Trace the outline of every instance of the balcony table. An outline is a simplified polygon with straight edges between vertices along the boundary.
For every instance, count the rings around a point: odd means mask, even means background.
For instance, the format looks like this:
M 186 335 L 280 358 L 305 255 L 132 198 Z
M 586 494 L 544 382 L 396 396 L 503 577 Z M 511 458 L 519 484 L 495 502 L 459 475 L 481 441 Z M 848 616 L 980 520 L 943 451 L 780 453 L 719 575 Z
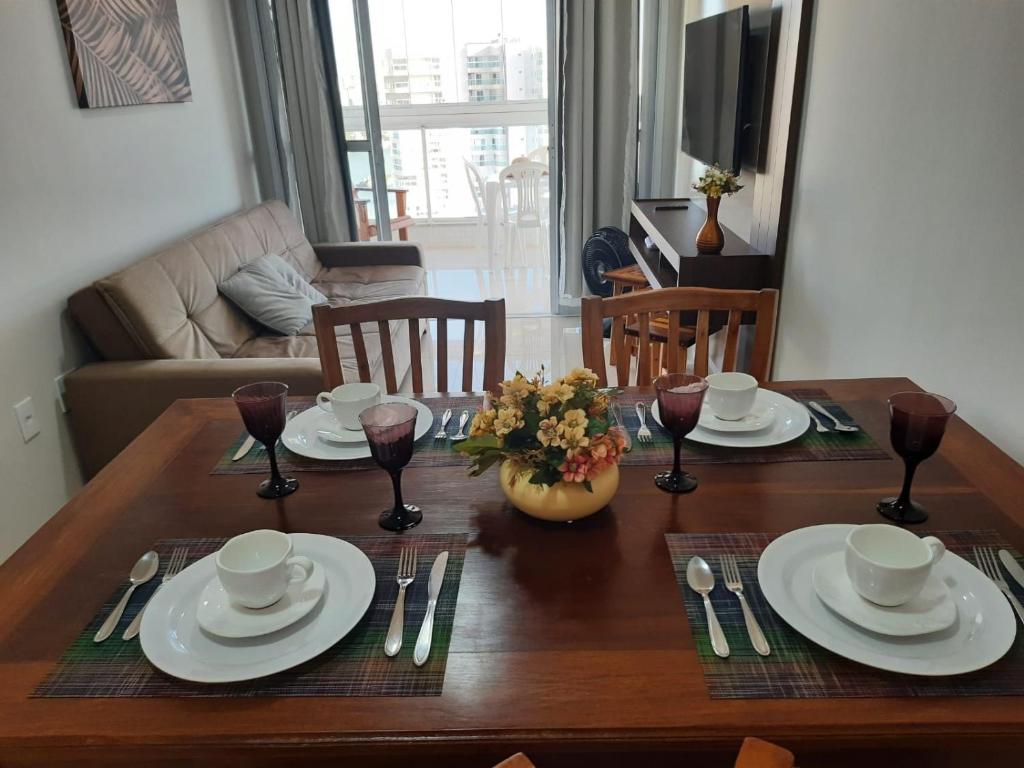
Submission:
M 654 467 L 623 467 L 621 488 L 610 509 L 571 525 L 543 524 L 506 507 L 495 473 L 469 480 L 461 467 L 407 470 L 404 480 L 406 500 L 424 507 L 424 524 L 410 533 L 470 532 L 443 695 L 423 698 L 206 698 L 34 699 L 28 697 L 101 604 L 122 584 L 134 559 L 160 538 L 228 536 L 257 527 L 346 535 L 380 534 L 376 516 L 392 499 L 385 472 L 302 472 L 299 492 L 275 503 L 256 497 L 256 475 L 212 476 L 210 469 L 241 427 L 234 405 L 225 399 L 177 401 L 0 568 L 0 766 L 167 766 L 174 765 L 489 766 L 515 751 L 524 750 L 538 766 L 729 765 L 744 735 L 756 735 L 794 750 L 801 766 L 1017 765 L 1024 750 L 1024 698 L 712 700 L 708 697 L 664 540 L 665 532 L 780 531 L 826 522 L 879 522 L 874 503 L 898 487 L 903 471 L 899 460 L 705 465 L 694 468 L 701 485 L 694 494 L 673 497 L 653 486 Z M 939 453 L 919 469 L 914 494 L 931 512 L 930 522 L 914 531 L 992 527 L 1023 549 L 1024 470 L 961 419 L 953 418 Z M 825 387 L 881 444 L 887 445 L 887 395 L 916 386 L 904 378 L 778 383 L 778 387 Z

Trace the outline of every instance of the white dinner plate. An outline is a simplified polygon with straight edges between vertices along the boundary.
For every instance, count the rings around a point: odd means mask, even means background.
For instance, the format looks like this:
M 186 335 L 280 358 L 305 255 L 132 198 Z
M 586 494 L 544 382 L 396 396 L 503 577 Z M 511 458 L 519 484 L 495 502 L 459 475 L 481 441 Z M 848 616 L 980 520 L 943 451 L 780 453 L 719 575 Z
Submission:
M 962 558 L 949 551 L 932 570 L 942 580 L 957 606 L 957 620 L 944 631 L 913 637 L 889 637 L 864 630 L 829 610 L 818 597 L 813 586 L 813 569 L 819 559 L 842 550 L 853 525 L 821 525 L 796 530 L 780 536 L 765 548 L 758 563 L 758 578 L 763 594 L 773 609 L 795 630 L 813 642 L 841 656 L 872 667 L 905 674 L 932 676 L 963 674 L 986 667 L 1001 658 L 1013 644 L 1016 632 L 1016 618 L 1006 599 L 988 578 Z
M 957 618 L 956 606 L 939 574 L 933 571 L 929 576 L 922 591 L 903 605 L 889 607 L 873 603 L 857 593 L 847 573 L 845 561 L 846 553 L 842 550 L 818 559 L 813 570 L 813 580 L 815 591 L 823 603 L 842 617 L 863 628 L 884 635 L 903 637 L 916 636 L 944 630 L 953 625 Z
M 810 425 L 810 418 L 806 409 L 794 400 L 771 390 L 758 389 L 754 409 L 758 411 L 769 408 L 773 409 L 776 415 L 772 427 L 755 432 L 730 433 L 706 429 L 698 423 L 685 439 L 700 443 L 727 447 L 744 448 L 768 447 L 785 443 L 802 436 Z M 657 400 L 651 405 L 651 415 L 661 425 Z
M 203 589 L 198 602 L 196 616 L 201 628 L 219 637 L 232 638 L 259 637 L 282 629 L 300 620 L 316 606 L 326 589 L 326 580 L 323 566 L 314 561 L 314 567 L 308 578 L 290 584 L 285 594 L 275 604 L 259 609 L 246 608 L 231 600 L 218 577 L 214 576 Z
M 770 427 L 774 422 L 776 416 L 777 408 L 775 404 L 763 401 L 759 403 L 756 402 L 750 413 L 740 419 L 734 420 L 725 420 L 716 416 L 708 404 L 704 402 L 698 424 L 701 428 L 715 432 L 742 433 L 758 431 Z
M 350 543 L 333 537 L 309 534 L 291 534 L 296 554 L 308 557 L 324 567 L 327 585 L 323 596 L 314 609 L 301 620 L 282 630 L 261 637 L 242 639 L 219 638 L 207 633 L 198 626 L 196 615 L 199 598 L 206 585 L 215 575 L 215 555 L 209 555 L 185 569 L 155 593 L 143 616 L 140 635 L 142 649 L 149 661 L 165 673 L 186 680 L 203 683 L 227 683 L 264 677 L 293 667 L 311 659 L 330 648 L 351 631 L 365 614 L 374 594 L 375 578 L 373 567 L 366 555 Z
M 335 418 L 316 405 L 290 419 L 281 437 L 283 445 L 294 453 L 310 458 L 322 460 L 350 460 L 370 457 L 370 449 L 365 439 L 351 443 L 328 443 L 318 435 L 318 430 L 327 428 L 339 432 Z M 433 415 L 429 408 L 419 401 L 394 395 L 385 395 L 383 401 L 405 403 L 414 406 L 418 412 L 415 428 L 415 439 L 419 439 L 431 429 L 433 422 Z M 327 417 L 326 423 L 322 417 Z

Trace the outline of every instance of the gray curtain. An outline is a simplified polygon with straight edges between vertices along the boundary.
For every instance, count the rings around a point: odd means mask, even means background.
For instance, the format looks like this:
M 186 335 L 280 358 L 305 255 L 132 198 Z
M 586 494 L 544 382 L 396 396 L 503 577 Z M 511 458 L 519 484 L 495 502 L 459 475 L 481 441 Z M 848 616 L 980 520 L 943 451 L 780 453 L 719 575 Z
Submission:
M 294 168 L 291 157 L 290 140 L 283 102 L 284 96 L 277 53 L 276 32 L 268 3 L 264 0 L 234 0 L 231 5 L 241 76 L 253 144 L 255 166 L 262 200 L 277 199 L 285 202 L 299 215 L 299 207 Z
M 581 254 L 584 241 L 597 229 L 608 224 L 625 228 L 635 188 L 636 161 L 638 0 L 561 0 L 559 65 L 560 193 L 560 244 L 559 305 L 563 309 L 577 304 L 584 291 Z
M 276 24 L 286 112 L 289 128 L 301 218 L 307 238 L 313 242 L 336 242 L 351 240 L 353 207 L 339 151 L 330 91 L 325 69 L 317 16 L 311 0 L 274 0 L 273 9 Z
M 641 30 L 640 34 L 641 68 L 639 77 L 640 89 L 640 111 L 638 145 L 637 193 L 639 197 L 673 197 L 675 193 L 675 179 L 681 132 L 681 81 L 684 17 L 684 3 L 679 0 L 641 0 Z

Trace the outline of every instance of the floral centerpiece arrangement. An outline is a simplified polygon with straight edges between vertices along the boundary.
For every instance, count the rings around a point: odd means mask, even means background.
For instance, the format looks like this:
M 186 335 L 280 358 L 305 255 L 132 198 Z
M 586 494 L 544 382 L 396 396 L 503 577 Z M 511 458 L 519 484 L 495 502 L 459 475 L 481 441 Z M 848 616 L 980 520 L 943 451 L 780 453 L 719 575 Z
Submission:
M 500 384 L 501 393 L 492 393 L 489 405 L 477 413 L 472 422 L 469 438 L 455 448 L 472 459 L 471 475 L 478 476 L 494 464 L 502 462 L 501 480 L 503 488 L 514 505 L 531 514 L 535 513 L 526 507 L 537 506 L 547 519 L 578 519 L 583 508 L 598 503 L 595 511 L 605 505 L 618 486 L 618 465 L 627 441 L 620 427 L 612 425 L 609 418 L 610 399 L 615 391 L 599 388 L 597 376 L 589 369 L 579 368 L 564 377 L 545 384 L 543 370 L 530 379 L 520 373 Z M 553 509 L 562 504 L 572 507 L 564 510 Z
M 693 189 L 705 195 L 707 199 L 707 217 L 696 238 L 696 246 L 699 253 L 710 254 L 720 253 L 724 247 L 724 233 L 718 221 L 718 211 L 722 195 L 732 195 L 744 187 L 738 183 L 737 177 L 732 171 L 723 169 L 717 165 L 710 165 L 693 185 Z

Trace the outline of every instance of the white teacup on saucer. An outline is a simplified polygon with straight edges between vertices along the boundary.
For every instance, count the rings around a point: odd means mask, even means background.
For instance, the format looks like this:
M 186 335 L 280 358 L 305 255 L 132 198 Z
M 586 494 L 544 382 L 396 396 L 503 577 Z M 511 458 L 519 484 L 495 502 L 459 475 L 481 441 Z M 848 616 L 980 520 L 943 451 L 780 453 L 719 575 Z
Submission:
M 269 607 L 258 609 L 245 608 L 232 601 L 218 578 L 214 577 L 207 583 L 200 596 L 196 614 L 197 622 L 202 629 L 217 636 L 234 639 L 256 637 L 272 633 L 285 628 L 305 617 L 319 602 L 326 589 L 326 578 L 324 568 L 315 562 L 312 571 L 308 579 L 290 584 L 283 597 Z
M 907 637 L 942 631 L 953 625 L 957 617 L 957 608 L 941 578 L 935 572 L 930 573 L 920 592 L 908 601 L 896 607 L 887 607 L 876 604 L 860 596 L 854 588 L 846 569 L 845 552 L 841 551 L 821 558 L 815 566 L 812 579 L 815 591 L 825 605 L 839 615 L 860 627 L 879 634 L 897 637 Z

